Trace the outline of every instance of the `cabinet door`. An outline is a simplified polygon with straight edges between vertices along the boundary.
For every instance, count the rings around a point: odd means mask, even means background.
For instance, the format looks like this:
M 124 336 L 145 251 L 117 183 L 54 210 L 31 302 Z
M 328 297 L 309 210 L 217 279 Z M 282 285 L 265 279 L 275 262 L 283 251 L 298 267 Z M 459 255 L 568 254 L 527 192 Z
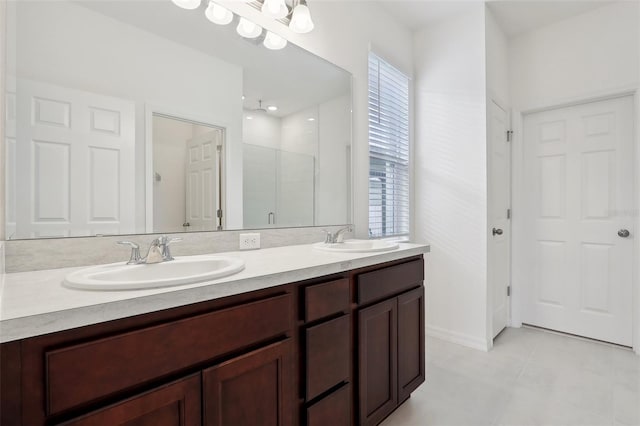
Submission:
M 194 375 L 121 402 L 65 423 L 66 426 L 113 426 L 117 425 L 136 426 L 199 426 L 201 422 L 201 395 L 200 375 Z
M 358 333 L 359 357 L 359 421 L 361 425 L 376 425 L 396 408 L 398 401 L 397 382 L 397 299 L 393 298 L 359 311 Z
M 291 350 L 291 340 L 287 340 L 264 347 L 203 371 L 204 426 L 291 426 L 293 396 L 291 382 L 293 375 L 290 358 Z
M 409 397 L 410 393 L 425 381 L 425 331 L 424 308 L 424 286 L 398 296 L 398 383 L 399 401 L 403 401 Z

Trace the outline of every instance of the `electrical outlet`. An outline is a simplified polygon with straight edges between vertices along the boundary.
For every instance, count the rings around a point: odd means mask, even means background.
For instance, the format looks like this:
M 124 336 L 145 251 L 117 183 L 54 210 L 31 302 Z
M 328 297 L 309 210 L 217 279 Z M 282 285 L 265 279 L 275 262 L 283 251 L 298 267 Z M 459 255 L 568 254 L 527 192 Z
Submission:
M 239 235 L 239 250 L 251 250 L 260 248 L 260 233 L 243 233 Z

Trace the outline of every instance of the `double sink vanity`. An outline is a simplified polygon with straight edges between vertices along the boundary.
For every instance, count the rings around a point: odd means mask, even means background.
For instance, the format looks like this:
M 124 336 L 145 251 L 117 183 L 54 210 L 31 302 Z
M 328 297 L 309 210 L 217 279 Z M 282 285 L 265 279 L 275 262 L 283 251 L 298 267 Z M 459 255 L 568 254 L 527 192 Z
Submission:
M 84 268 L 69 268 L 7 274 L 2 302 L 1 331 L 1 425 L 235 425 L 374 425 L 380 423 L 425 380 L 424 337 L 424 255 L 430 247 L 417 244 L 348 240 L 344 243 L 296 245 L 257 250 L 183 257 L 153 265 L 114 264 Z M 224 269 L 226 276 L 214 275 Z

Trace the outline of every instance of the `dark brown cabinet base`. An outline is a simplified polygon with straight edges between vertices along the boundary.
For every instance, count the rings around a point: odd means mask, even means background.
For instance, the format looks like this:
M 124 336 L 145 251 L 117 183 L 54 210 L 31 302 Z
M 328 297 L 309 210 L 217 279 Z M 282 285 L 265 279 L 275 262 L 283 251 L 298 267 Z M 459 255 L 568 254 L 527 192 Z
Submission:
M 194 375 L 135 397 L 64 423 L 65 426 L 110 426 L 115 425 L 138 426 L 201 426 L 200 375 Z
M 0 425 L 5 426 L 34 426 L 57 425 L 82 426 L 328 426 L 375 425 L 381 422 L 425 380 L 424 357 L 424 296 L 422 255 L 258 291 L 7 343 L 0 345 Z

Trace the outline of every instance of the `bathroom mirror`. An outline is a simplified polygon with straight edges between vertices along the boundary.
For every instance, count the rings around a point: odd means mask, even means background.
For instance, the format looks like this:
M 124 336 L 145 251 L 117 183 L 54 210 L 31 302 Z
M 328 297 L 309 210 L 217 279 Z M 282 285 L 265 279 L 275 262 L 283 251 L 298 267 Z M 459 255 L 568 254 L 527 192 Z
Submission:
M 52 1 L 7 2 L 7 22 L 6 209 L 6 239 L 16 239 L 333 225 L 350 223 L 351 105 L 351 74 L 289 42 L 282 50 L 269 50 L 262 45 L 265 33 L 253 40 L 237 35 L 238 16 L 228 26 L 215 25 L 205 17 L 206 1 L 196 10 L 181 10 L 169 0 L 119 1 Z

